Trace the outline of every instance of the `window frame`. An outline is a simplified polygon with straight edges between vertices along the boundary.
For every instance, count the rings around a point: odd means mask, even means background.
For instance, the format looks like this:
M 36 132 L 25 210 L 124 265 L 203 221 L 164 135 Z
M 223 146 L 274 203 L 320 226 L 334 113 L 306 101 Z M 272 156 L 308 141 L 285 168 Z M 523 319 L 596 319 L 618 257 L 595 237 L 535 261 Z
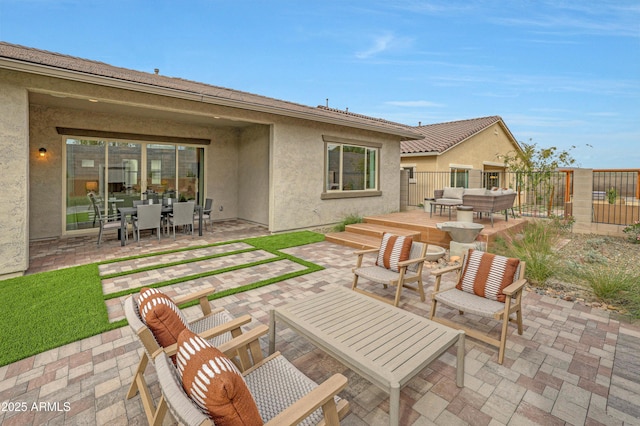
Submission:
M 361 197 L 381 196 L 380 183 L 380 166 L 381 162 L 380 157 L 381 153 L 382 143 L 372 142 L 325 135 L 323 135 L 324 147 L 324 158 L 323 189 L 320 199 L 352 198 Z M 373 173 L 374 183 L 374 188 L 367 189 L 347 190 L 340 187 L 343 180 L 343 150 L 344 146 L 365 149 L 364 157 L 368 157 L 368 150 L 372 150 L 375 154 L 375 169 Z M 338 179 L 338 189 L 333 189 L 328 188 L 330 180 L 329 161 L 329 146 L 338 145 L 341 147 L 340 152 L 340 167 Z M 366 175 L 363 171 L 363 176 L 366 180 Z

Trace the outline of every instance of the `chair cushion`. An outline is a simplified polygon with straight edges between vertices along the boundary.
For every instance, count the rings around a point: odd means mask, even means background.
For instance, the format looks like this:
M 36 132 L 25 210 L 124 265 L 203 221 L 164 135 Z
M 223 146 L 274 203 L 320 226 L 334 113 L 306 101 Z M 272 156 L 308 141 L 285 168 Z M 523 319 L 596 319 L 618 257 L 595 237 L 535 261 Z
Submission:
M 212 418 L 217 426 L 235 426 L 262 425 L 263 423 L 254 400 L 241 374 L 231 360 L 220 351 L 194 333 L 185 328 L 180 334 L 178 339 L 177 366 L 184 390 L 194 402 Z
M 458 199 L 462 200 L 465 189 L 464 188 L 450 187 L 445 187 L 443 193 L 442 198 L 457 199 Z
M 380 266 L 395 272 L 399 272 L 398 263 L 409 259 L 412 243 L 412 237 L 399 236 L 388 233 L 384 233 L 376 262 L 376 265 Z
M 456 286 L 457 289 L 489 299 L 503 302 L 507 299 L 502 290 L 514 282 L 519 263 L 519 259 L 506 257 L 471 249 L 465 259 L 463 267 L 463 271 Z
M 160 291 L 154 288 L 143 287 L 140 292 L 139 302 L 138 300 L 140 316 L 144 323 L 149 327 L 160 346 L 166 347 L 176 343 L 179 335 L 187 326 L 188 322 L 180 310 L 172 299 Z

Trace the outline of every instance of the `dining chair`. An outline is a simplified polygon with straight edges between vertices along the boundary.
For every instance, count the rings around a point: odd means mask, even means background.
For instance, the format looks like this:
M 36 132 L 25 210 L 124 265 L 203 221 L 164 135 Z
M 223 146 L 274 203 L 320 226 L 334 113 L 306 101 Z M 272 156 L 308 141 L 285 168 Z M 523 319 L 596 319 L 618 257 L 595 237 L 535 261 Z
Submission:
M 103 216 L 98 202 L 93 194 L 89 194 L 89 198 L 91 201 L 94 211 L 94 226 L 97 221 L 99 225 L 99 233 L 98 238 L 97 245 L 100 246 L 102 237 L 104 231 L 114 230 L 119 231 L 121 226 L 120 218 L 116 215 L 111 215 Z M 121 238 L 127 238 L 127 233 L 125 230 L 125 235 Z
M 202 213 L 202 224 L 199 224 L 199 226 L 205 226 L 205 229 L 208 229 L 207 222 L 211 223 L 211 216 L 213 200 L 212 198 L 206 198 Z M 198 212 L 194 212 L 194 220 L 199 221 L 199 216 Z
M 190 230 L 192 235 L 194 230 L 194 221 L 195 201 L 189 201 L 187 202 L 180 202 L 173 204 L 173 214 L 169 216 L 169 223 L 173 229 L 173 235 L 174 239 L 176 238 L 175 231 L 175 226 L 190 226 Z
M 137 206 L 137 214 L 134 220 L 134 226 L 136 231 L 137 241 L 140 241 L 140 230 L 151 229 L 155 229 L 159 240 L 160 240 L 161 222 L 161 212 L 162 206 L 159 204 L 154 204 L 150 205 L 141 205 Z

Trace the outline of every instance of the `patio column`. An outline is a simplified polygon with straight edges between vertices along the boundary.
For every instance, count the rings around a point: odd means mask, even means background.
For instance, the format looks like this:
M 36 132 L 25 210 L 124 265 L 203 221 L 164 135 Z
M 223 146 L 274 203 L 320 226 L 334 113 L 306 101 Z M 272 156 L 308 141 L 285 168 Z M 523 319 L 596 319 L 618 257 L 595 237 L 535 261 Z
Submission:
M 3 199 L 0 203 L 0 257 L 0 279 L 22 275 L 28 267 L 29 257 L 28 253 L 29 247 L 28 222 L 29 215 L 28 196 L 29 181 L 28 177 L 29 165 L 29 155 L 28 94 L 25 88 L 4 83 L 0 81 L 0 164 L 2 164 L 2 173 L 0 173 L 0 183 Z M 38 154 L 32 153 L 33 157 Z
M 593 173 L 593 169 L 575 169 L 573 181 L 573 216 L 575 219 L 574 230 L 577 232 L 591 232 L 592 212 Z

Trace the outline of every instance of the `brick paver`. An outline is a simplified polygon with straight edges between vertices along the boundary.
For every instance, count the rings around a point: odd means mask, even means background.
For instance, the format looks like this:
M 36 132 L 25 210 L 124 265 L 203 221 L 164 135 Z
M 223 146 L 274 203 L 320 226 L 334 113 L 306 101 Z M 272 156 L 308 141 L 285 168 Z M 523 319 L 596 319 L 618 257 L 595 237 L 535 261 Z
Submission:
M 524 297 L 524 334 L 520 337 L 511 326 L 504 365 L 497 365 L 497 349 L 470 338 L 466 339 L 465 388 L 455 387 L 455 353 L 451 350 L 423 371 L 401 391 L 402 425 L 455 424 L 494 425 L 504 424 L 574 425 L 639 425 L 640 390 L 637 361 L 640 326 L 618 321 L 605 311 L 527 291 Z M 141 348 L 129 328 L 125 327 L 61 347 L 0 368 L 0 423 L 5 425 L 46 424 L 145 424 L 139 396 L 125 401 L 125 396 L 136 366 Z M 268 313 L 271 308 L 335 286 L 351 287 L 352 249 L 322 242 L 287 250 L 290 254 L 321 265 L 326 269 L 279 283 L 216 300 L 211 304 L 224 307 L 235 315 L 250 314 L 254 320 L 251 327 L 259 323 L 268 324 Z M 341 395 L 351 402 L 351 410 L 343 425 L 383 425 L 388 423 L 388 396 L 288 329 L 280 327 L 277 331 L 276 347 L 304 372 L 318 382 L 339 371 L 348 377 L 350 383 Z M 428 305 L 408 291 L 403 296 L 400 307 L 427 316 Z M 146 374 L 152 392 L 157 398 L 160 392 L 152 365 Z M 114 247 L 112 253 L 105 249 L 105 256 L 123 257 L 121 249 Z M 248 236 L 239 221 L 229 228 Z M 187 308 L 187 317 L 196 316 L 198 307 Z M 214 232 L 203 238 L 213 241 L 222 237 Z M 376 287 L 376 291 L 390 296 L 393 290 Z M 497 327 L 490 322 L 482 324 L 496 334 Z M 227 231 L 226 238 L 235 239 L 234 231 Z M 464 321 L 478 321 L 471 315 L 465 315 Z M 194 243 L 178 240 L 177 245 Z M 426 282 L 431 285 L 433 280 L 425 275 Z M 81 258 L 92 259 L 93 253 Z M 77 257 L 68 262 L 76 265 Z M 44 259 L 38 268 L 48 263 Z M 164 424 L 173 423 L 169 417 Z M 235 279 L 229 275 L 224 281 Z

